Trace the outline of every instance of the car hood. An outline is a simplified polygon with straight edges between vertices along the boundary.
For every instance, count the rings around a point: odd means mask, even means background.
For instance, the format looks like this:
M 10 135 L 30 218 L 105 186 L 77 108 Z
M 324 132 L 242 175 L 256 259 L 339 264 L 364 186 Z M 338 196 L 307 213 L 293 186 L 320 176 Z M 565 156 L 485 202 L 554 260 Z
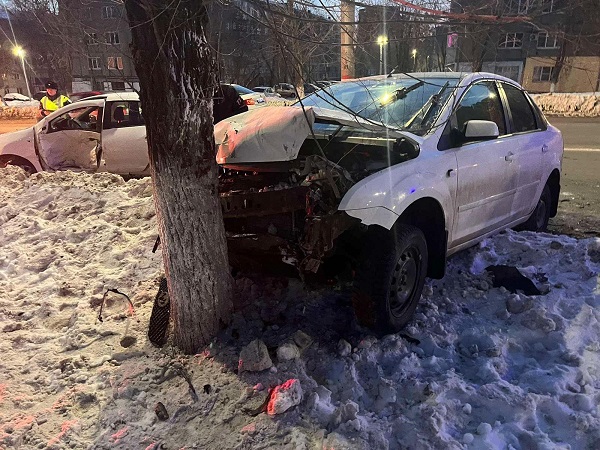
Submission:
M 315 122 L 332 123 L 364 129 L 386 131 L 389 137 L 396 138 L 405 135 L 397 131 L 386 129 L 385 125 L 378 122 L 370 121 L 340 110 L 333 110 L 309 107 L 287 106 L 267 106 L 233 116 L 215 124 L 215 141 L 217 148 L 217 163 L 222 164 L 229 164 L 290 161 L 297 158 L 300 148 L 307 137 L 312 134 L 312 127 Z

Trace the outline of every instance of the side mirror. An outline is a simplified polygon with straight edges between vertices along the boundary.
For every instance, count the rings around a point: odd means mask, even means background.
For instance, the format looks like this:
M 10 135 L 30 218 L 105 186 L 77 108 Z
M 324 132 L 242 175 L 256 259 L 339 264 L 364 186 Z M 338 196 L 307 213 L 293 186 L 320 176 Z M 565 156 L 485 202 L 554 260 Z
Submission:
M 495 122 L 483 120 L 470 120 L 466 122 L 464 133 L 464 140 L 468 141 L 490 139 L 494 139 L 499 136 L 499 132 L 497 124 Z

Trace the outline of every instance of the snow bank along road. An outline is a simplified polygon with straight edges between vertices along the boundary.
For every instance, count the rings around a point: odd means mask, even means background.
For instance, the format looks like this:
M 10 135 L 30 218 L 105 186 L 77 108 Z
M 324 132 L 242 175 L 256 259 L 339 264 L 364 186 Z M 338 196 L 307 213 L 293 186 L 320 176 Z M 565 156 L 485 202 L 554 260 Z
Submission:
M 0 170 L 0 431 L 0 449 L 92 449 L 96 450 L 169 449 L 358 449 L 362 450 L 431 449 L 558 449 L 583 450 L 600 448 L 600 238 L 579 239 L 541 233 L 506 231 L 452 257 L 444 280 L 427 281 L 421 305 L 405 332 L 376 339 L 354 325 L 346 288 L 310 290 L 295 280 L 240 275 L 234 280 L 239 310 L 231 323 L 200 355 L 182 356 L 169 346 L 157 350 L 146 340 L 146 328 L 162 267 L 160 255 L 151 252 L 157 234 L 150 179 L 126 181 L 109 174 L 40 173 L 27 178 L 18 167 Z M 486 267 L 503 264 L 515 267 L 533 281 L 543 294 L 527 295 L 495 287 Z M 295 379 L 303 392 L 297 405 L 276 416 L 260 412 L 269 388 Z M 259 338 L 264 344 L 260 371 L 237 371 L 241 350 Z M 109 288 L 116 288 L 132 297 L 134 316 L 120 296 L 110 296 L 98 321 L 103 294 Z

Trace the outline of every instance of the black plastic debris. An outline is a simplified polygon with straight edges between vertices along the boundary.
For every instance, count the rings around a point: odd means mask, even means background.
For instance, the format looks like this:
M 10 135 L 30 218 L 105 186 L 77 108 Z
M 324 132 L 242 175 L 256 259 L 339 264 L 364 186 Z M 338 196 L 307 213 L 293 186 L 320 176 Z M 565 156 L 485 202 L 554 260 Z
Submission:
M 540 295 L 541 292 L 530 279 L 524 276 L 516 267 L 504 265 L 493 265 L 487 267 L 486 270 L 492 275 L 494 287 L 503 287 L 512 293 L 516 293 L 520 291 L 526 295 Z

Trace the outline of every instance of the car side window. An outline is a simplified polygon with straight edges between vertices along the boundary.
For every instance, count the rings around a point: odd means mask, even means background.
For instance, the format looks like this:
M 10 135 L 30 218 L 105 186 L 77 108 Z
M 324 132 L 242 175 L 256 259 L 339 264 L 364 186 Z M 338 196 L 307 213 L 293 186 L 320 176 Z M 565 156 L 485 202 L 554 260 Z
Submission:
M 100 125 L 98 117 L 101 117 L 101 107 L 89 107 L 89 106 L 70 110 L 53 119 L 49 124 L 47 133 L 53 133 L 59 131 L 71 130 L 94 131 L 100 132 Z
M 466 122 L 470 120 L 483 120 L 492 121 L 497 124 L 500 136 L 506 134 L 506 127 L 504 113 L 497 89 L 494 82 L 488 81 L 475 84 L 470 87 L 462 98 L 458 107 L 455 112 L 458 130 L 464 133 Z
M 517 133 L 532 131 L 539 129 L 534 112 L 529 102 L 524 93 L 519 89 L 503 82 L 502 86 L 505 92 L 509 107 L 511 112 L 513 131 Z
M 136 101 L 119 101 L 117 102 L 111 102 L 110 105 L 108 119 L 109 123 L 107 128 L 122 128 L 134 126 L 144 125 L 144 122 L 141 111 L 140 102 Z

